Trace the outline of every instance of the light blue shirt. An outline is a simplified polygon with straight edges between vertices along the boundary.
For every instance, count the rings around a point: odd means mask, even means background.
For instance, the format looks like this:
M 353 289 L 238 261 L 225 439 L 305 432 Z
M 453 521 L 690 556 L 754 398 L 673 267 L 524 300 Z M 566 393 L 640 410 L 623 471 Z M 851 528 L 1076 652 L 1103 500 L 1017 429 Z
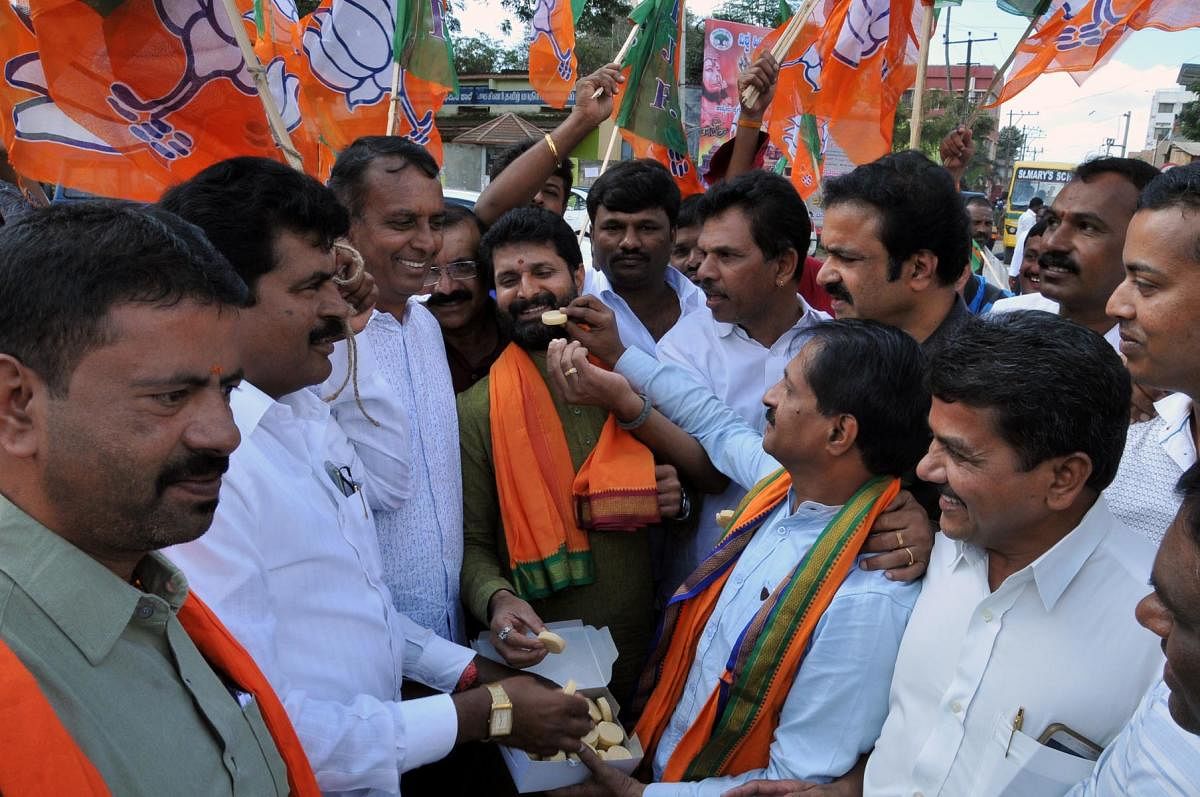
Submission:
M 652 355 L 656 352 L 656 340 L 626 302 L 612 287 L 606 275 L 598 269 L 586 268 L 583 295 L 594 295 L 613 311 L 621 342 L 628 348 L 638 348 Z M 706 300 L 702 291 L 677 270 L 668 266 L 665 271 L 664 281 L 675 293 L 678 298 L 681 319 L 693 312 L 706 308 Z
M 1128 795 L 1151 795 L 1167 797 L 1193 797 L 1200 794 L 1200 737 L 1179 727 L 1171 717 L 1168 706 L 1169 688 L 1161 680 L 1149 692 L 1125 728 L 1102 754 L 1091 777 L 1073 788 L 1067 797 L 1124 797 Z
M 851 769 L 860 755 L 872 749 L 886 716 L 892 671 L 905 626 L 920 589 L 918 585 L 892 582 L 877 572 L 869 573 L 855 567 L 844 581 L 817 626 L 783 709 L 771 746 L 769 763 L 765 768 L 692 783 L 652 784 L 645 795 L 717 796 L 751 779 L 799 779 L 826 783 Z M 716 686 L 737 639 L 764 599 L 790 573 L 839 509 L 810 502 L 801 503 L 793 513 L 788 499 L 768 516 L 737 562 L 704 629 L 683 692 L 652 760 L 655 776 L 660 777 L 668 759 Z M 615 368 L 652 399 L 661 411 L 700 441 L 717 467 L 748 488 L 779 465 L 761 449 L 761 435 L 678 366 L 658 361 L 631 347 Z

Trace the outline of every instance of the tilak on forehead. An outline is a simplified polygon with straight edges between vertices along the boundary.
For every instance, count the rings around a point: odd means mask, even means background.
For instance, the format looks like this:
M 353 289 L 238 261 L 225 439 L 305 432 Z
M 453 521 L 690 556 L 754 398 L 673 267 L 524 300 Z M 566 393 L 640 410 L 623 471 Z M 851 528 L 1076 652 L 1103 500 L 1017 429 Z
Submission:
M 210 374 L 218 378 L 222 375 L 223 371 L 222 366 L 218 365 L 212 365 L 210 368 Z

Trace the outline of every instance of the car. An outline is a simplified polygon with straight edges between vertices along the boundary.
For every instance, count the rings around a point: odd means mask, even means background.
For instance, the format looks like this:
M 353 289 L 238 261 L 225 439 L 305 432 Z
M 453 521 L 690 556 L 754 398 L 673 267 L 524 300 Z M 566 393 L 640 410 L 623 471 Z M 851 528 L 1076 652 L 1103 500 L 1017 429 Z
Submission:
M 587 188 L 572 188 L 564 218 L 573 231 L 578 235 L 582 226 L 587 220 L 586 202 L 588 193 Z M 479 198 L 481 192 L 470 190 L 443 188 L 443 198 L 446 203 L 458 205 L 472 211 Z M 590 267 L 592 260 L 589 231 L 585 236 L 580 246 L 584 264 Z

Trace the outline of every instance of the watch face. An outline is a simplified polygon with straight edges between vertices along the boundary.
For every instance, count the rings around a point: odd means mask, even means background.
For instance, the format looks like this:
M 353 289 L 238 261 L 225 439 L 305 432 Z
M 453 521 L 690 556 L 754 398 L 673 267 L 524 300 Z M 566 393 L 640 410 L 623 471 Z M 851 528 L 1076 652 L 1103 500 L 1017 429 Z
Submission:
M 491 716 L 490 727 L 490 736 L 504 736 L 511 733 L 512 721 L 511 709 L 495 710 Z

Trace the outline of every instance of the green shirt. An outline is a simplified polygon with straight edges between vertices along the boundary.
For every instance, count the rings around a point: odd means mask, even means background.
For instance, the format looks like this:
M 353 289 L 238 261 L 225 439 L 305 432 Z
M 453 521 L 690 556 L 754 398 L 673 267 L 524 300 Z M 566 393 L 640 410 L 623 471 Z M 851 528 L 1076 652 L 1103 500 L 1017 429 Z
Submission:
M 652 576 L 649 528 L 628 532 L 590 532 L 589 538 L 596 578 L 590 585 L 572 587 L 529 603 L 544 622 L 582 619 L 585 624 L 609 628 L 619 653 L 610 688 L 619 701 L 629 701 L 649 649 L 654 628 L 654 585 Z M 495 481 L 489 407 L 489 378 L 485 378 L 458 397 L 464 502 L 464 559 L 462 571 L 462 596 L 472 614 L 486 625 L 488 601 L 499 588 L 515 591 L 509 580 L 509 562 Z M 597 407 L 567 405 L 551 392 L 576 472 L 594 447 L 609 413 Z M 531 353 L 532 359 L 545 379 L 545 353 Z
M 166 558 L 156 553 L 147 554 L 134 573 L 145 592 L 128 583 L 0 496 L 0 636 L 35 678 L 66 730 L 100 773 L 113 795 L 287 795 L 286 770 L 255 703 L 245 692 L 236 697 L 204 659 L 175 616 L 187 595 L 187 580 Z

